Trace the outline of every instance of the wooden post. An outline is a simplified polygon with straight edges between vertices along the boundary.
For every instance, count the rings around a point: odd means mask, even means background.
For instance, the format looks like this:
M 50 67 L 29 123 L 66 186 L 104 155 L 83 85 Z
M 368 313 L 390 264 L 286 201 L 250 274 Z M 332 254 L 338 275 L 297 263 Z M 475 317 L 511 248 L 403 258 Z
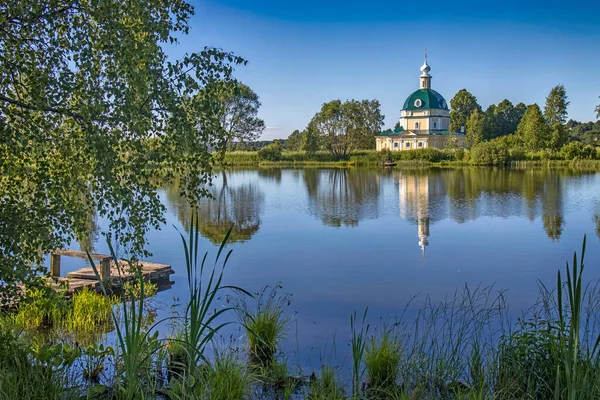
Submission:
M 101 260 L 101 267 L 99 272 L 101 281 L 105 283 L 109 283 L 110 281 L 110 267 L 111 257 L 106 257 Z
M 60 277 L 60 272 L 61 256 L 58 254 L 51 253 L 50 264 L 50 274 L 53 276 Z

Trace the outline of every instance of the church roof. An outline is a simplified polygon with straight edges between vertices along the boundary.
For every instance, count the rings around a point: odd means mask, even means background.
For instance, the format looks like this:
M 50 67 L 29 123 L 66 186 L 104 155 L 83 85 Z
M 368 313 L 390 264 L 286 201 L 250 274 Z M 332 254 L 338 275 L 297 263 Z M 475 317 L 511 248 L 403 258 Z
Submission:
M 448 108 L 447 102 L 445 100 L 439 93 L 434 90 L 430 89 L 419 89 L 414 92 L 407 98 L 405 102 L 402 110 L 413 111 L 417 111 L 433 109 L 442 109 L 447 110 Z M 420 100 L 420 106 L 415 105 L 418 104 L 417 100 Z

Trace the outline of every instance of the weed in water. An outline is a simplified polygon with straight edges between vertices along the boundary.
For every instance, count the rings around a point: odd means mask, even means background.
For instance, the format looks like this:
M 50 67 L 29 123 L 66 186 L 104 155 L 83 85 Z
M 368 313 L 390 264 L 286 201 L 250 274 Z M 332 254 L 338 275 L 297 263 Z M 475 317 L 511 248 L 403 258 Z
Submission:
M 289 295 L 281 295 L 279 292 L 282 286 L 278 286 L 272 287 L 266 286 L 261 292 L 257 294 L 255 304 L 251 305 L 246 301 L 246 297 L 234 297 L 233 302 L 237 311 L 241 324 L 245 327 L 249 344 L 249 354 L 252 362 L 263 367 L 268 367 L 273 361 L 276 354 L 279 343 L 285 338 L 287 326 L 291 319 L 291 315 L 286 315 L 285 310 L 290 303 Z
M 248 370 L 247 366 L 231 354 L 221 351 L 217 351 L 212 362 L 204 373 L 205 384 L 208 389 L 208 395 L 205 399 L 216 400 L 241 400 L 247 397 L 251 390 L 251 386 L 253 382 L 252 376 Z
M 310 386 L 310 390 L 306 396 L 307 400 L 342 400 L 346 398 L 346 394 L 342 386 L 338 381 L 337 376 L 337 372 L 335 368 L 331 366 L 323 366 L 320 373 L 320 377 L 311 379 Z
M 140 270 L 130 261 L 126 261 L 129 268 L 134 274 L 139 286 L 139 296 L 137 297 L 132 293 L 124 293 L 119 309 L 122 319 L 117 315 L 117 311 L 111 310 L 117 338 L 118 359 L 117 368 L 117 397 L 128 399 L 151 396 L 155 390 L 152 383 L 156 378 L 153 368 L 153 358 L 162 346 L 157 339 L 158 331 L 151 333 L 155 325 L 145 329 L 144 324 L 146 318 L 144 310 L 145 294 L 145 283 Z M 108 296 L 108 291 L 102 281 L 95 265 L 88 253 L 88 259 L 105 296 Z M 111 244 L 107 241 L 113 259 L 118 260 Z M 121 262 L 116 263 L 120 275 Z
M 25 329 L 50 328 L 61 323 L 67 314 L 69 305 L 62 294 L 58 293 L 50 287 L 44 287 L 42 288 L 33 288 L 26 291 L 24 300 L 19 305 L 15 322 L 21 327 Z
M 350 317 L 351 333 L 351 340 L 352 368 L 353 366 L 352 375 L 352 396 L 356 397 L 359 395 L 363 374 L 362 364 L 364 355 L 369 326 L 366 322 L 366 319 L 368 308 L 366 308 L 362 317 L 360 328 L 357 325 L 357 315 L 355 311 Z
M 227 252 L 221 268 L 217 272 L 217 265 L 231 233 L 231 228 L 223 240 L 216 256 L 214 266 L 209 270 L 206 265 L 208 253 L 205 253 L 200 263 L 198 259 L 198 242 L 199 238 L 198 221 L 198 216 L 193 213 L 190 225 L 188 240 L 180 233 L 186 257 L 186 267 L 190 298 L 186 310 L 184 325 L 184 336 L 183 344 L 188 358 L 187 365 L 189 374 L 195 375 L 195 370 L 201 362 L 208 363 L 205 353 L 206 348 L 216 334 L 225 326 L 233 322 L 227 321 L 219 324 L 215 324 L 219 317 L 232 310 L 234 307 L 226 307 L 216 310 L 214 303 L 217 295 L 224 290 L 234 290 L 242 296 L 252 296 L 248 292 L 238 287 L 222 285 L 223 274 L 228 260 L 231 254 L 231 250 Z
M 401 357 L 401 348 L 398 340 L 390 330 L 384 327 L 384 328 L 378 340 L 374 334 L 369 340 L 365 350 L 364 361 L 367 379 L 367 384 L 370 395 L 380 397 L 385 393 L 393 392 L 396 388 Z
M 112 329 L 112 309 L 117 303 L 114 297 L 101 294 L 86 288 L 75 293 L 71 300 L 71 308 L 64 322 L 64 328 L 77 332 L 96 332 L 101 331 L 105 332 Z

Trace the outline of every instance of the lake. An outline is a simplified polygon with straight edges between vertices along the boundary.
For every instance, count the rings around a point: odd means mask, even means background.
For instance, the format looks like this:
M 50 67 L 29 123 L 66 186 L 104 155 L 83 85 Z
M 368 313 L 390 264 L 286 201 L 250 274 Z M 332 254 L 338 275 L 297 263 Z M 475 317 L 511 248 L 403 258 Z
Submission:
M 289 311 L 295 313 L 284 349 L 290 358 L 302 365 L 317 365 L 320 357 L 332 351 L 334 340 L 337 353 L 348 354 L 349 316 L 355 310 L 361 313 L 368 305 L 370 321 L 374 324 L 397 316 L 413 296 L 420 294 L 408 307 L 407 317 L 413 316 L 427 294 L 434 301 L 441 301 L 467 285 L 473 288 L 493 285 L 495 289 L 505 289 L 511 315 L 515 317 L 534 302 L 538 293 L 538 280 L 550 286 L 555 284 L 557 271 L 579 250 L 585 233 L 588 239 L 586 254 L 588 279 L 600 279 L 600 173 L 569 169 L 494 169 L 490 168 L 424 169 L 263 169 L 222 171 L 214 180 L 213 199 L 202 201 L 200 214 L 202 239 L 200 246 L 213 258 L 225 233 L 233 223 L 234 228 L 229 246 L 233 251 L 225 273 L 226 284 L 238 285 L 252 292 L 259 291 L 263 286 L 281 284 L 283 292 L 292 294 Z M 149 232 L 149 249 L 154 255 L 147 260 L 172 265 L 175 271 L 173 288 L 158 294 L 158 300 L 165 311 L 177 298 L 184 302 L 187 291 L 185 265 L 181 242 L 177 229 L 185 231 L 191 214 L 189 205 L 179 195 L 177 186 L 161 189 L 160 196 L 167 209 L 163 230 Z M 82 261 L 64 259 L 63 274 L 82 266 Z M 106 254 L 107 246 L 98 239 L 94 250 Z M 235 329 L 227 332 L 235 338 L 239 333 Z

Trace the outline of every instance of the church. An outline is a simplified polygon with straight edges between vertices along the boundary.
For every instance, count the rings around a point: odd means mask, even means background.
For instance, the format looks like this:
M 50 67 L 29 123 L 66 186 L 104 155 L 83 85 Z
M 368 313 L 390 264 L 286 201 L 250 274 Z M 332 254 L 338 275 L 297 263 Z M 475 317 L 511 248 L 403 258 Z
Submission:
M 431 89 L 431 69 L 427 62 L 426 54 L 423 66 L 420 69 L 420 88 L 411 94 L 404 103 L 398 123 L 395 129 L 388 129 L 376 135 L 376 150 L 402 151 L 429 148 L 443 149 L 450 145 L 460 148 L 464 147 L 464 128 L 451 135 L 449 131 L 450 121 L 448 103 L 437 91 Z

